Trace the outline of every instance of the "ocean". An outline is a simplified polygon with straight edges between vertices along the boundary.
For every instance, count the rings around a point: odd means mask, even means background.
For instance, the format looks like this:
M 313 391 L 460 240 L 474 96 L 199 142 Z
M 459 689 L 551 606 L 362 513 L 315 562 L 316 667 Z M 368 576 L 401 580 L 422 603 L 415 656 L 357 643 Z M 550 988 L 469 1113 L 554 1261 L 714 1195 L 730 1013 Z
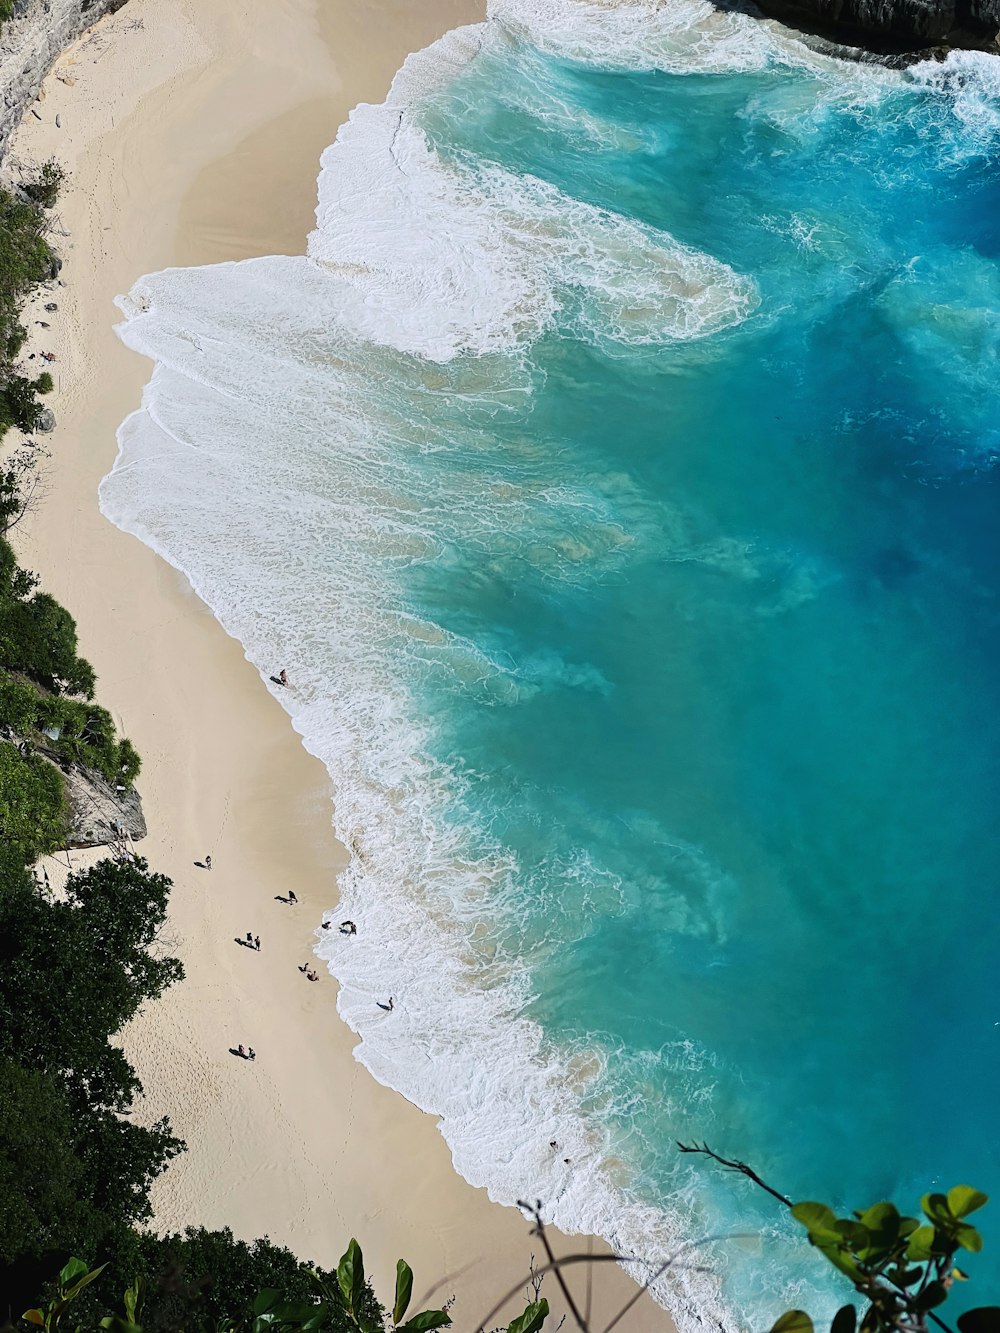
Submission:
M 319 952 L 341 983 L 339 1007 L 372 1074 L 439 1118 L 458 1172 L 502 1202 L 541 1198 L 547 1218 L 651 1261 L 675 1257 L 657 1290 L 682 1328 L 760 1329 L 790 1304 L 829 1314 L 840 1289 L 770 1197 L 675 1145 L 696 1140 L 749 1163 L 784 1193 L 852 1209 L 889 1196 L 908 1209 L 932 1186 L 998 1186 L 995 972 L 1000 620 L 997 385 L 1000 326 L 1000 61 L 970 52 L 900 71 L 830 59 L 778 27 L 695 0 L 493 0 L 487 24 L 458 30 L 405 63 L 384 106 L 359 106 L 324 156 L 309 254 L 155 273 L 121 299 L 123 341 L 157 363 L 140 409 L 121 426 L 119 459 L 101 487 L 102 510 L 182 571 L 266 678 L 282 664 L 295 688 L 275 691 L 307 748 L 327 764 L 336 790 L 335 828 L 353 856 L 328 901 L 359 933 L 317 932 Z M 998 1229 L 985 1213 L 986 1255 L 969 1261 L 975 1303 L 996 1299 Z

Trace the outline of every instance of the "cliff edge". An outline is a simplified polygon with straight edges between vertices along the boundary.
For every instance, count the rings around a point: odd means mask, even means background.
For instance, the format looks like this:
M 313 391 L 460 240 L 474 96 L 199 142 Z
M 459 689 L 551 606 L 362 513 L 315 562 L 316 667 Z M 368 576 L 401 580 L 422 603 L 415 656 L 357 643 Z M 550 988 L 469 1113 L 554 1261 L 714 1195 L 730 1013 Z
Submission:
M 0 33 L 0 86 L 3 102 L 0 112 L 0 157 L 5 151 L 11 134 L 38 93 L 45 75 L 59 55 L 88 27 L 106 14 L 120 9 L 127 0 L 16 0 L 14 15 L 3 23 Z
M 950 48 L 968 48 L 999 52 L 1000 0 L 756 0 L 757 7 L 765 14 L 799 29 L 881 54 L 931 53 Z

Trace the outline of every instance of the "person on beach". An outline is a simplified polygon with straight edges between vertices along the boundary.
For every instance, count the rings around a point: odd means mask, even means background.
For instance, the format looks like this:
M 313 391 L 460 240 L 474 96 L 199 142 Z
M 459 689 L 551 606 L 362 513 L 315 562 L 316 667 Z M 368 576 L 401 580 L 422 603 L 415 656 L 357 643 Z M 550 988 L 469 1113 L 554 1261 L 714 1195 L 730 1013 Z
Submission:
M 322 929 L 326 930 L 330 929 L 332 925 L 332 921 L 327 920 L 327 921 L 322 922 Z
M 344 920 L 339 927 L 340 933 L 347 935 L 355 935 L 357 932 L 357 928 L 354 922 L 350 920 Z
M 313 971 L 309 971 L 306 973 L 308 981 L 313 982 L 318 981 L 318 974 Z
M 251 932 L 247 930 L 246 937 L 246 943 L 249 947 L 253 947 L 253 937 Z
M 298 970 L 302 973 L 308 975 L 308 963 L 299 966 Z
M 247 1057 L 250 1061 L 254 1061 L 256 1057 L 253 1048 L 249 1048 Z
M 260 937 L 255 936 L 253 940 L 253 946 L 256 951 L 260 951 Z
M 287 686 L 289 682 L 288 681 L 286 669 L 281 669 L 278 675 L 278 680 L 283 686 Z
M 247 1058 L 246 1052 L 243 1045 L 241 1043 L 238 1048 L 238 1053 L 241 1058 Z
M 206 869 L 211 871 L 212 867 L 212 858 L 210 854 L 205 856 L 204 863 Z
M 390 1013 L 394 1008 L 394 1001 L 393 996 L 390 995 L 388 1003 L 376 1002 L 380 1008 Z
M 293 890 L 289 890 L 287 896 L 289 905 L 296 905 L 298 901 L 296 894 Z

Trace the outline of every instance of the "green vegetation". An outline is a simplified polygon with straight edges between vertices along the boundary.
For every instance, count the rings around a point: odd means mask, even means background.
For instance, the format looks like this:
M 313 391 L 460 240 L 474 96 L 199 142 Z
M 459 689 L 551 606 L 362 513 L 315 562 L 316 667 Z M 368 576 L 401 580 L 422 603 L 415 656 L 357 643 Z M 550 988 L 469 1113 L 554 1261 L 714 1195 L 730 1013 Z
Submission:
M 955 1186 L 946 1193 L 926 1193 L 920 1203 L 926 1222 L 911 1216 L 902 1216 L 891 1202 L 881 1202 L 841 1219 L 825 1204 L 805 1202 L 792 1205 L 791 1213 L 806 1230 L 810 1242 L 833 1267 L 849 1279 L 862 1302 L 861 1333 L 892 1333 L 926 1329 L 928 1321 L 940 1322 L 933 1312 L 944 1304 L 954 1283 L 967 1281 L 967 1275 L 954 1264 L 960 1249 L 974 1254 L 983 1248 L 981 1234 L 965 1219 L 988 1202 L 986 1194 L 967 1186 Z M 980 1307 L 957 1316 L 960 1333 L 984 1333 L 1000 1329 L 1000 1307 Z M 813 1333 L 813 1322 L 804 1311 L 791 1311 L 775 1323 L 771 1333 Z M 853 1304 L 842 1306 L 832 1322 L 831 1333 L 855 1333 L 858 1327 L 858 1308 Z
M 110 784 L 130 785 L 139 773 L 140 760 L 130 741 L 118 737 L 110 714 L 93 701 L 96 680 L 92 666 L 78 654 L 76 626 L 71 615 L 50 596 L 38 590 L 36 577 L 19 566 L 6 536 L 30 507 L 38 491 L 34 453 L 22 450 L 9 458 L 0 474 L 0 846 L 3 856 L 24 866 L 64 844 L 68 814 L 62 776 L 54 765 L 76 764 L 99 772 Z
M 64 843 L 67 823 L 62 779 L 58 771 L 38 756 L 22 753 L 12 744 L 0 741 L 0 840 L 6 856 L 15 858 L 23 865 L 39 855 L 54 850 Z
M 47 240 L 48 223 L 46 212 L 55 202 L 62 179 L 62 169 L 52 160 L 41 166 L 35 175 L 23 180 L 18 194 L 0 188 L 0 439 L 12 425 L 28 432 L 36 429 L 42 410 L 36 396 L 52 388 L 51 376 L 46 373 L 36 379 L 19 372 L 16 361 L 27 335 L 19 317 L 28 294 L 58 271 L 58 262 Z M 7 0 L 0 0 L 0 21 L 6 16 Z

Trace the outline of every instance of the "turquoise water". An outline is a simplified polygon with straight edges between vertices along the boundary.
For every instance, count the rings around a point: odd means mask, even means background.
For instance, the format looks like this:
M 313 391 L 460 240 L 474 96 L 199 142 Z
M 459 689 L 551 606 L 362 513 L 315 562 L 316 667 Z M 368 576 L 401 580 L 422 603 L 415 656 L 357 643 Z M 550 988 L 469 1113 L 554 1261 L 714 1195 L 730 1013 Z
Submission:
M 478 61 L 424 116 L 436 149 L 538 177 L 581 200 L 643 220 L 754 278 L 761 304 L 740 327 L 695 346 L 606 354 L 552 332 L 532 349 L 532 403 L 463 453 L 464 484 L 505 475 L 508 444 L 532 437 L 536 484 L 626 491 L 625 533 L 638 539 L 613 571 L 556 594 L 531 561 L 507 556 L 509 538 L 531 544 L 532 530 L 499 533 L 414 572 L 408 588 L 418 613 L 512 662 L 537 688 L 510 708 L 430 694 L 444 749 L 475 771 L 475 800 L 493 836 L 514 847 L 530 878 L 513 939 L 530 918 L 534 1015 L 560 1046 L 599 1040 L 608 1053 L 605 1088 L 614 1101 L 615 1145 L 654 1198 L 688 1177 L 672 1141 L 700 1139 L 753 1164 L 788 1193 L 860 1204 L 890 1192 L 909 1200 L 922 1181 L 997 1180 L 995 980 L 998 748 L 997 344 L 1000 331 L 1000 175 L 991 154 L 964 159 L 946 94 L 905 89 L 873 106 L 830 107 L 798 70 L 723 77 L 608 73 L 528 52 L 513 65 L 506 52 Z M 573 864 L 583 850 L 618 885 L 609 903 L 564 892 L 555 863 Z M 441 457 L 442 488 L 454 484 L 454 456 Z
M 372 1071 L 441 1115 L 460 1170 L 504 1199 L 540 1193 L 562 1222 L 600 1231 L 658 1259 L 665 1239 L 759 1231 L 763 1242 L 719 1242 L 701 1251 L 739 1325 L 758 1328 L 783 1302 L 824 1300 L 822 1267 L 795 1245 L 766 1197 L 675 1149 L 694 1138 L 750 1163 L 782 1191 L 848 1207 L 964 1181 L 993 1190 L 998 1172 L 995 974 L 1000 615 L 996 389 L 1000 332 L 1000 81 L 988 56 L 904 75 L 841 65 L 766 42 L 749 19 L 697 39 L 679 18 L 655 59 L 592 43 L 608 11 L 588 10 L 587 52 L 574 45 L 568 4 L 560 42 L 496 15 L 476 53 L 406 110 L 424 145 L 387 169 L 391 189 L 433 160 L 438 178 L 462 184 L 400 223 L 399 255 L 349 331 L 329 332 L 318 293 L 362 242 L 342 197 L 319 226 L 328 272 L 237 265 L 150 280 L 125 334 L 160 360 L 143 446 L 105 485 L 105 508 L 180 565 L 258 662 L 276 640 L 297 681 L 316 671 L 295 724 L 342 785 L 387 792 L 385 809 L 344 800 L 339 829 L 365 846 L 340 889 L 355 918 L 409 892 L 379 918 L 380 954 L 323 941 Z M 236 418 L 233 357 L 268 368 L 294 341 L 272 312 L 296 282 L 303 294 L 281 460 L 251 456 L 254 428 Z M 461 255 L 501 255 L 496 274 L 538 261 L 499 315 L 488 308 L 492 280 L 439 294 L 407 266 L 440 240 Z M 437 972 L 429 943 L 408 972 L 404 921 L 425 909 L 453 953 Z M 180 471 L 198 466 L 212 493 L 214 536 L 232 555 L 205 546 Z M 427 856 L 396 863 L 390 815 L 416 804 Z M 374 975 L 410 1003 L 403 1030 L 371 1019 Z M 176 326 L 219 342 L 218 364 L 191 370 Z M 134 466 L 155 456 L 178 489 L 173 509 Z M 533 1034 L 535 1049 L 489 1054 L 502 1026 Z M 463 999 L 451 1047 L 437 1030 L 450 990 Z M 279 495 L 288 512 L 251 518 L 252 490 Z M 368 322 L 411 281 L 415 291 L 380 331 Z M 271 311 L 273 343 L 250 333 L 252 308 Z M 327 653 L 338 701 L 326 704 L 317 662 Z M 481 1032 L 469 1017 L 473 993 L 495 1005 Z M 350 184 L 347 137 L 326 165 Z M 339 620 L 351 583 L 365 581 L 353 620 Z M 549 1069 L 548 1092 L 528 1097 L 529 1069 Z M 548 1161 L 548 1139 L 566 1136 L 571 1162 Z M 1000 1262 L 975 1260 L 983 1300 Z M 386 672 L 383 698 L 347 684 Z M 199 463 L 162 445 L 166 436 L 202 449 Z M 304 561 L 311 601 L 295 621 Z M 752 59 L 725 55 L 734 32 Z

